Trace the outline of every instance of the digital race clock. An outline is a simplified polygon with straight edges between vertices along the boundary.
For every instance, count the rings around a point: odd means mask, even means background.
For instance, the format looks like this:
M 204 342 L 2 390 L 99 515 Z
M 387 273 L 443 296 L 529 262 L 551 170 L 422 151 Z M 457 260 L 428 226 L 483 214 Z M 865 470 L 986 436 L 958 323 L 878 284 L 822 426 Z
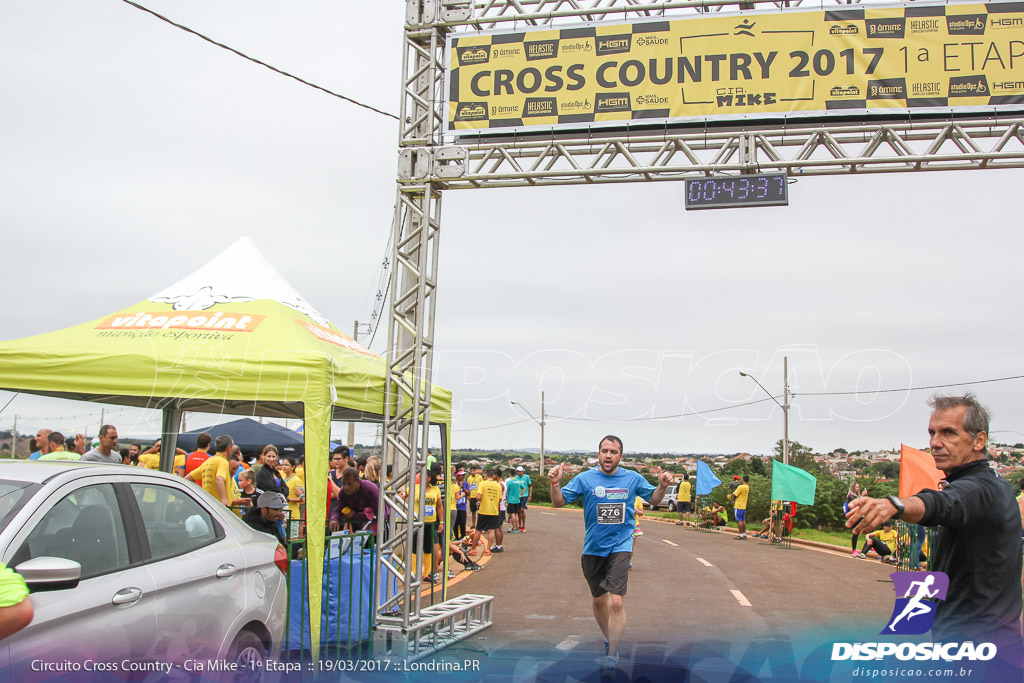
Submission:
M 717 176 L 703 178 L 685 179 L 686 194 L 685 206 L 686 210 L 788 205 L 787 174 L 761 174 L 759 175 Z

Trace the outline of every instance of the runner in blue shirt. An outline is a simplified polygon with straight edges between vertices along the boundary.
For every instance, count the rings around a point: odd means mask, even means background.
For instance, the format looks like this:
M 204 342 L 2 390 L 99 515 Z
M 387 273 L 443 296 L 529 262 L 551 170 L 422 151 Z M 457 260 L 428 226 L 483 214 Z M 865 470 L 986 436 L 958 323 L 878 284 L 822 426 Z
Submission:
M 586 529 L 581 565 L 592 594 L 595 617 L 605 637 L 606 659 L 602 669 L 602 676 L 613 676 L 617 666 L 618 648 L 626 626 L 624 603 L 627 585 L 629 563 L 632 555 L 634 522 L 634 500 L 637 495 L 655 506 L 660 503 L 673 479 L 672 473 L 662 472 L 657 489 L 635 471 L 618 468 L 622 455 L 622 440 L 609 434 L 600 442 L 597 467 L 581 473 L 561 489 L 562 465 L 557 465 L 548 472 L 553 506 L 559 508 L 582 497 Z
M 516 468 L 517 478 L 523 483 L 523 491 L 520 496 L 519 515 L 519 532 L 526 532 L 525 524 L 527 505 L 532 493 L 532 482 L 529 476 L 525 474 L 524 468 L 520 466 Z

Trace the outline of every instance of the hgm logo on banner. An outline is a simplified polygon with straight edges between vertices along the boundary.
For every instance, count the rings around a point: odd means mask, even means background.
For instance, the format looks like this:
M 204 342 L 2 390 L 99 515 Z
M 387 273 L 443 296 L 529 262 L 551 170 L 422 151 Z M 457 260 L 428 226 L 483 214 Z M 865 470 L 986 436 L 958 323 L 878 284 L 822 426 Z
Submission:
M 597 55 L 605 55 L 623 53 L 630 51 L 630 45 L 631 35 L 627 34 L 620 35 L 598 36 L 596 52 Z
M 896 572 L 890 575 L 893 580 L 896 596 L 895 604 L 889 623 L 879 634 L 892 634 L 915 635 L 924 634 L 930 630 L 934 622 L 937 600 L 946 600 L 949 583 L 948 575 L 942 572 L 927 572 L 923 574 L 912 572 Z
M 618 93 L 598 93 L 596 97 L 595 106 L 595 113 L 626 111 L 631 111 L 631 106 L 629 93 L 623 92 Z

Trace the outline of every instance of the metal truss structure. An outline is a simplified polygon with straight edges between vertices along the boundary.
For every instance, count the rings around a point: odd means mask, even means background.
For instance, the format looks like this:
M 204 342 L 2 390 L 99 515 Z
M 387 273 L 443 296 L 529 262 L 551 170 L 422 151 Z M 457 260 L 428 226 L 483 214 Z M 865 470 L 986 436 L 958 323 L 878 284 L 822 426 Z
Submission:
M 448 33 L 499 28 L 551 26 L 588 21 L 618 21 L 742 9 L 849 5 L 838 0 L 769 0 L 712 0 L 657 2 L 641 0 L 406 0 L 402 95 L 388 351 L 389 377 L 387 400 L 394 413 L 385 422 L 385 465 L 394 465 L 393 481 L 382 489 L 381 511 L 390 510 L 389 534 L 381 534 L 377 574 L 378 591 L 392 576 L 402 583 L 400 591 L 375 609 L 377 654 L 414 655 L 437 645 L 419 643 L 427 623 L 457 623 L 457 615 L 469 608 L 455 600 L 421 611 L 418 572 L 411 564 L 413 548 L 421 547 L 422 513 L 397 493 L 415 485 L 417 472 L 425 475 L 429 416 L 441 195 L 447 189 L 663 181 L 706 175 L 785 171 L 789 176 L 1024 167 L 1024 118 L 990 115 L 949 118 L 906 117 L 896 120 L 797 119 L 667 127 L 635 126 L 570 134 L 560 133 L 482 137 L 452 135 L 445 132 L 445 40 Z M 487 627 L 489 612 L 469 630 Z M 422 475 L 418 500 L 422 500 L 426 477 Z

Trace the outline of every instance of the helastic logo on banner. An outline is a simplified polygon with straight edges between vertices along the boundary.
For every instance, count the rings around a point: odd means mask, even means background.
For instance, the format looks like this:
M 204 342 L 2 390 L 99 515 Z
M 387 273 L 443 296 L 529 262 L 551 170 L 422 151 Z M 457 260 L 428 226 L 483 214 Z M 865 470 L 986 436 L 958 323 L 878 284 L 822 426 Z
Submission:
M 896 598 L 892 614 L 886 626 L 879 634 L 921 635 L 930 630 L 934 622 L 937 601 L 946 599 L 949 583 L 948 575 L 942 572 L 897 572 L 890 575 L 893 581 Z
M 545 40 L 547 41 L 525 42 L 526 50 L 526 57 L 528 61 L 547 59 L 551 59 L 558 56 L 558 50 L 559 40 Z
M 553 97 L 545 98 L 527 98 L 524 104 L 523 117 L 548 116 L 552 116 L 557 115 L 557 99 Z

